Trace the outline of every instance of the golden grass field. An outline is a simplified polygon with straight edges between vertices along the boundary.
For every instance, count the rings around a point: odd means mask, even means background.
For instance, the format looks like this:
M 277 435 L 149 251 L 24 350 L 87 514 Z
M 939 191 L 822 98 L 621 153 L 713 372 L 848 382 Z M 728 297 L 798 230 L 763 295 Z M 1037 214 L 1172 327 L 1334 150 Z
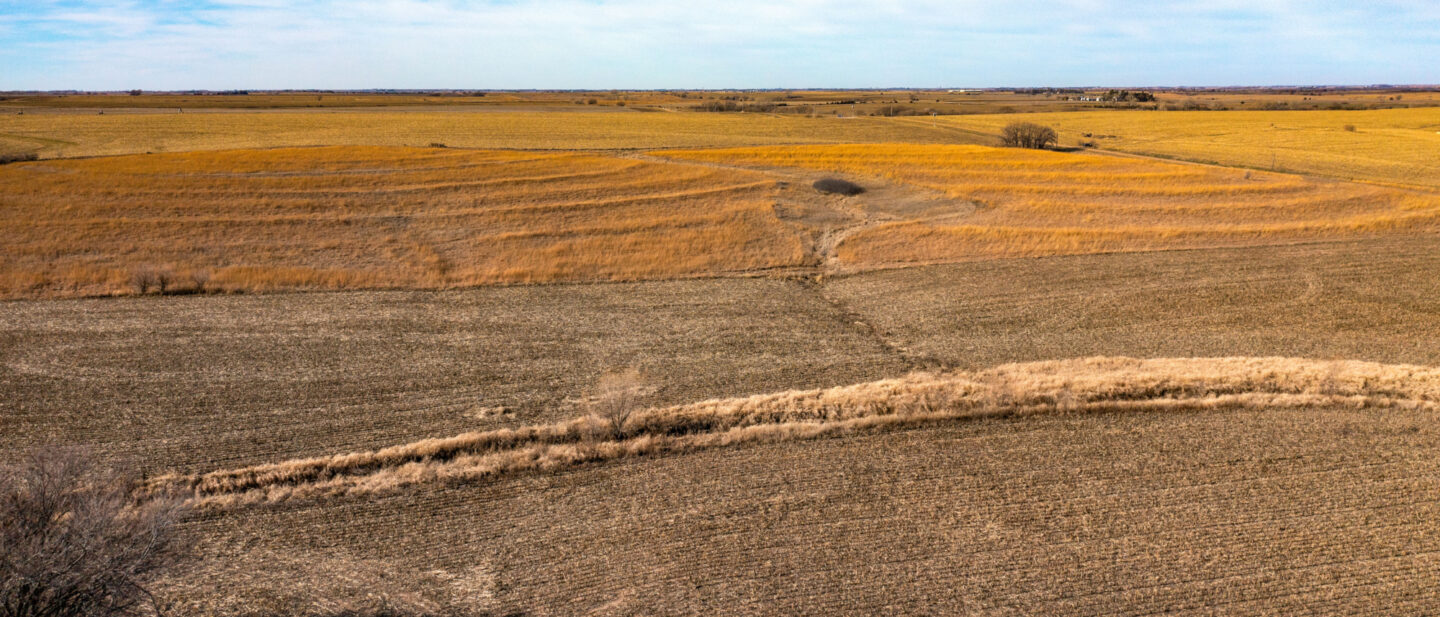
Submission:
M 0 167 L 0 228 L 9 240 L 0 249 L 0 297 L 50 297 L 147 293 L 399 288 L 434 289 L 494 284 L 651 279 L 772 273 L 814 274 L 918 263 L 1333 240 L 1360 235 L 1432 232 L 1440 221 L 1440 195 L 1423 191 L 1083 152 L 1045 152 L 966 145 L 850 144 L 651 151 L 644 155 L 360 146 L 209 151 L 25 162 Z M 853 199 L 824 198 L 807 187 L 810 178 L 828 172 L 858 179 L 873 190 Z M 168 277 L 166 290 L 145 282 L 157 276 Z
M 1337 111 L 1197 111 L 1175 112 L 1115 111 L 1010 115 L 951 116 L 938 119 L 942 124 L 996 134 L 1008 122 L 1025 121 L 1054 126 L 1066 146 L 1088 141 L 1101 148 L 1263 170 L 1279 170 L 1347 180 L 1362 180 L 1440 189 L 1440 158 L 1434 155 L 1440 147 L 1440 108 L 1424 107 L 1407 109 Z
M 775 216 L 770 204 L 775 184 L 760 174 L 577 154 L 371 147 L 337 147 L 151 155 L 15 164 L 0 168 L 0 225 L 7 240 L 0 250 L 0 297 L 139 293 L 131 277 L 141 269 L 173 273 L 172 289 L 227 290 L 386 288 L 439 288 L 494 283 L 655 278 L 800 265 L 805 258 L 799 238 Z
M 791 167 L 883 178 L 936 191 L 975 204 L 974 211 L 943 205 L 915 216 L 894 217 L 852 233 L 837 249 L 841 262 L 857 265 L 1146 250 L 1285 242 L 1394 231 L 1434 230 L 1440 221 L 1440 195 L 1350 183 L 1320 181 L 1294 176 L 1083 153 L 1067 153 L 974 146 L 934 146 L 899 144 L 833 146 L 785 146 L 657 152 L 676 159 L 761 167 Z
M 389 110 L 332 111 L 225 111 L 210 113 L 134 113 L 80 114 L 61 111 L 0 115 L 0 154 L 34 152 L 43 158 L 296 146 L 426 146 L 432 143 L 468 148 L 573 149 L 616 149 L 728 146 L 786 143 L 842 143 L 871 141 L 946 142 L 956 139 L 955 133 L 923 125 L 898 125 L 886 118 L 814 118 L 793 115 L 642 112 L 546 111 L 489 112 Z

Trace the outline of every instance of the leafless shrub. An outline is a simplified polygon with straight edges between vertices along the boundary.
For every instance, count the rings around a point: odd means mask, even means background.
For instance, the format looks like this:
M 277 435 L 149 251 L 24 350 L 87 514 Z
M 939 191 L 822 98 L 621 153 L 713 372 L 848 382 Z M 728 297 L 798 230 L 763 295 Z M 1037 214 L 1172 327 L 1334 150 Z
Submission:
M 157 288 L 160 294 L 165 294 L 171 287 L 175 279 L 174 273 L 167 269 L 161 268 L 154 270 L 155 282 Z
M 204 293 L 207 285 L 211 278 L 211 274 L 208 270 L 200 269 L 190 271 L 189 276 L 192 287 L 195 293 Z
M 80 450 L 52 449 L 39 451 L 24 462 L 0 468 L 0 617 L 83 617 L 145 614 L 144 607 L 159 611 L 159 602 L 141 585 L 146 576 L 173 563 L 177 556 L 171 533 L 183 510 L 179 501 L 162 497 L 138 501 L 134 498 L 135 480 L 105 469 Z
M 606 374 L 599 379 L 594 394 L 587 402 L 589 420 L 594 434 L 612 439 L 624 438 L 626 424 L 632 415 L 643 408 L 644 399 L 651 389 L 650 385 L 640 372 L 634 369 L 629 369 L 624 371 Z
M 1346 124 L 1343 128 L 1344 131 L 1349 132 L 1356 132 L 1356 127 L 1352 124 Z
M 430 148 L 447 148 L 447 144 L 440 142 L 431 142 L 429 145 Z
M 1058 137 L 1055 130 L 1049 127 L 1027 122 L 1017 122 L 1006 125 L 1002 131 L 1002 142 L 1005 146 L 1038 149 L 1043 149 L 1058 142 Z
M 157 270 L 150 266 L 140 266 L 133 269 L 130 276 L 130 283 L 137 293 L 143 295 L 149 293 L 150 290 L 159 286 L 159 274 Z

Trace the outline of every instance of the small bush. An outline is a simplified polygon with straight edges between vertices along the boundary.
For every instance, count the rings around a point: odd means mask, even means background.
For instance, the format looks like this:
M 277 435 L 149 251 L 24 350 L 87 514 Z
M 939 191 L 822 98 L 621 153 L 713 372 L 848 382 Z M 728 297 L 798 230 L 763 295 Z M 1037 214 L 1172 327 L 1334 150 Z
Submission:
M 435 148 L 447 148 L 447 144 L 440 142 L 431 142 L 428 147 Z
M 151 289 L 158 286 L 158 273 L 153 267 L 145 266 L 135 268 L 131 271 L 130 282 L 136 293 L 143 295 L 148 294 Z
M 644 397 L 653 389 L 637 370 L 631 369 L 621 372 L 608 374 L 601 377 L 597 384 L 595 392 L 588 403 L 593 437 L 606 437 L 617 440 L 624 437 L 626 425 L 631 415 L 643 408 Z
M 1017 122 L 1006 125 L 1002 131 L 1001 141 L 1005 146 L 1038 149 L 1044 149 L 1058 142 L 1058 137 L 1054 129 L 1049 127 L 1027 122 Z
M 207 285 L 211 277 L 211 273 L 207 270 L 192 270 L 189 274 L 192 287 L 195 293 L 204 293 Z
M 1348 124 L 1343 127 L 1344 131 L 1349 132 L 1356 132 L 1356 127 L 1352 124 Z
M 130 280 L 132 286 L 137 293 L 141 295 L 148 294 L 152 289 L 163 295 L 170 289 L 175 280 L 175 274 L 167 269 L 150 266 L 139 266 L 132 270 Z
M 154 271 L 155 273 L 155 282 L 160 294 L 165 294 L 170 289 L 175 277 L 173 272 L 166 269 L 158 269 Z
M 135 479 L 114 473 L 78 450 L 41 450 L 22 463 L 0 468 L 0 615 L 7 617 L 79 617 L 141 615 L 160 611 L 155 598 L 141 585 L 146 576 L 173 563 L 179 557 L 172 539 L 173 528 L 184 512 L 179 501 L 163 498 L 140 501 L 134 497 Z
M 824 178 L 813 182 L 812 187 L 819 192 L 829 194 L 838 194 L 848 196 L 853 196 L 865 192 L 864 188 L 852 182 L 838 178 Z

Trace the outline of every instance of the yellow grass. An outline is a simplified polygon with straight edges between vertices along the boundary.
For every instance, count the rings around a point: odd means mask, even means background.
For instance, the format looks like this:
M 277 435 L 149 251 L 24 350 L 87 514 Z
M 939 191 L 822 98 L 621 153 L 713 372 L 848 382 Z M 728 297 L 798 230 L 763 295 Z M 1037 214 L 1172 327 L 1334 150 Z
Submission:
M 426 111 L 364 111 L 160 113 L 121 113 L 91 114 L 29 111 L 23 114 L 0 114 L 0 153 L 36 152 L 43 158 L 290 146 L 359 145 L 424 146 L 438 141 L 452 147 L 550 149 L 598 149 L 725 146 L 789 143 L 828 143 L 902 141 L 932 143 L 955 140 L 953 136 L 926 126 L 897 125 L 884 118 L 812 118 L 794 115 L 656 112 Z
M 1276 169 L 1344 179 L 1356 179 L 1436 188 L 1440 186 L 1440 108 L 1340 111 L 1111 111 L 1009 115 L 939 117 L 939 122 L 944 125 L 998 134 L 1004 125 L 1018 120 L 1050 125 L 1058 131 L 1064 146 L 1090 140 L 1102 148 L 1264 170 Z
M 988 257 L 1029 256 L 1266 243 L 1330 237 L 1355 233 L 1434 229 L 1440 218 L 1440 196 L 1365 184 L 1309 180 L 1300 176 L 1208 167 L 1092 153 L 1069 153 L 974 146 L 891 145 L 768 147 L 660 152 L 672 158 L 762 167 L 795 167 L 865 177 L 878 177 L 938 191 L 979 206 L 972 215 L 956 208 L 935 210 L 861 229 L 839 245 L 837 255 L 848 264 L 927 262 Z
M 388 493 L 421 483 L 469 482 L 522 471 L 553 470 L 599 460 L 682 452 L 747 443 L 810 439 L 868 429 L 893 428 L 981 418 L 1056 413 L 1165 412 L 1207 410 L 1356 407 L 1393 408 L 1399 410 L 1440 410 L 1440 370 L 1420 366 L 1278 358 L 1139 359 L 1103 357 L 1006 365 L 976 372 L 919 373 L 900 378 L 820 390 L 795 391 L 638 411 L 610 441 L 593 441 L 589 419 L 425 440 L 379 450 L 296 460 L 199 474 L 161 476 L 151 481 L 152 490 L 181 490 L 205 507 L 221 507 L 312 498 Z
M 759 174 L 578 154 L 373 147 L 334 147 L 151 155 L 13 164 L 0 169 L 0 297 L 112 294 L 140 291 L 131 281 L 137 270 L 171 273 L 171 289 L 238 290 L 386 288 L 440 288 L 491 283 L 658 278 L 795 265 L 805 260 L 801 243 L 792 229 L 777 219 L 769 202 L 775 184 Z

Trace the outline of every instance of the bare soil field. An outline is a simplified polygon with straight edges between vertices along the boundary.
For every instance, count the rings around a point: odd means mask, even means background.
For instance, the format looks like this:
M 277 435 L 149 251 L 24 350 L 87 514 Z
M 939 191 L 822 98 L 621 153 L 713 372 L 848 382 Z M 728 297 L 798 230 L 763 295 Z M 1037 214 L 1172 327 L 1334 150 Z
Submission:
M 0 442 L 6 448 L 59 439 L 95 444 L 118 455 L 140 455 L 151 468 L 187 470 L 338 452 L 476 430 L 567 418 L 603 371 L 633 365 L 662 385 L 656 402 L 677 402 L 858 381 L 900 374 L 912 368 L 982 367 L 1011 362 L 1099 355 L 1150 357 L 1250 355 L 1335 358 L 1440 365 L 1440 261 L 1428 236 L 1297 246 L 1007 260 L 880 272 L 833 279 L 824 284 L 748 279 L 501 288 L 440 292 L 358 292 L 291 295 L 158 297 L 0 303 L 0 387 L 9 403 Z
M 1050 400 L 1051 410 L 1016 417 L 997 411 L 888 429 L 845 431 L 799 442 L 787 436 L 672 455 L 641 455 L 469 482 L 432 479 L 391 494 L 301 499 L 215 511 L 188 526 L 210 559 L 192 562 L 173 586 L 195 609 L 219 612 L 359 608 L 381 604 L 416 611 L 462 608 L 499 614 L 911 614 L 922 613 L 1098 615 L 1131 614 L 1420 614 L 1440 598 L 1429 581 L 1440 568 L 1430 524 L 1435 515 L 1437 382 L 1433 369 L 1337 364 L 1332 386 L 1324 363 L 1254 360 L 1217 362 L 1095 360 L 1008 368 L 976 375 L 1050 380 L 1004 405 Z M 840 390 L 852 415 L 906 413 L 868 405 L 906 395 L 904 385 Z M 1158 371 L 1137 381 L 1088 381 L 1095 370 Z M 1420 398 L 1401 406 L 1347 394 L 1353 389 Z M 246 601 L 202 593 L 203 581 L 223 581 Z M 1147 407 L 1147 397 L 1173 397 L 1199 407 Z M 829 408 L 821 395 L 796 392 L 793 404 Z M 1073 388 L 1076 398 L 1066 412 L 1052 395 Z M 1277 394 L 1258 403 L 1245 396 L 1274 388 Z M 764 414 L 765 400 L 735 402 Z M 439 465 L 465 465 L 463 456 Z
M 773 280 L 727 279 L 710 281 L 502 288 L 449 292 L 395 292 L 244 296 L 201 296 L 0 303 L 0 397 L 6 401 L 0 420 L 0 449 L 11 452 L 30 445 L 60 441 L 89 444 L 154 471 L 241 464 L 382 445 L 476 429 L 511 426 L 574 416 L 577 402 L 602 372 L 627 365 L 645 371 L 662 387 L 654 400 L 672 402 L 860 381 L 894 374 L 906 368 L 864 329 L 799 284 Z
M 1341 358 L 1434 365 L 1440 364 L 1440 253 L 1433 235 L 1266 247 L 1176 251 L 991 261 L 885 271 L 831 280 L 824 294 L 860 315 L 913 362 L 976 368 L 1005 362 L 1096 355 L 1172 356 L 1275 355 L 1331 359 Z

